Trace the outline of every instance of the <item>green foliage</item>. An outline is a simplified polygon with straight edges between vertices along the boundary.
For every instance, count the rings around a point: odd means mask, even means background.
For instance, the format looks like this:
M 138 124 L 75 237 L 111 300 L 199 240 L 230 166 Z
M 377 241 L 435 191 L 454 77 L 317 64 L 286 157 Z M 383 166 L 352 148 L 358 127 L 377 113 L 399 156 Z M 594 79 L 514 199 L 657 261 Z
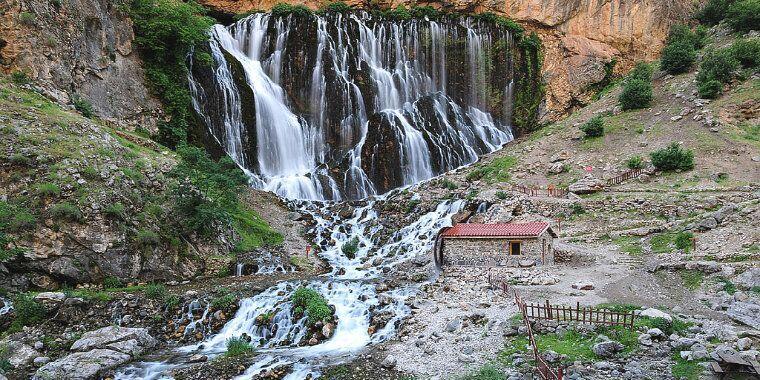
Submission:
M 585 213 L 586 212 L 585 209 L 582 204 L 578 203 L 574 203 L 570 205 L 571 211 L 571 213 L 574 215 L 580 215 Z
M 224 309 L 228 309 L 237 302 L 237 297 L 233 293 L 226 289 L 222 289 L 219 295 L 218 295 L 212 299 L 211 304 L 212 308 L 217 310 Z
M 735 0 L 708 0 L 704 7 L 697 13 L 696 18 L 702 23 L 708 25 L 715 25 L 722 21 L 730 5 Z
M 37 185 L 37 194 L 42 197 L 55 197 L 60 196 L 61 192 L 60 188 L 57 184 L 51 183 L 42 183 Z
M 498 199 L 503 200 L 507 198 L 508 196 L 507 192 L 503 191 L 499 190 L 501 191 L 497 191 L 495 194 Z
M 186 2 L 171 0 L 132 0 L 129 11 L 136 37 L 135 41 L 142 53 L 142 57 L 146 70 L 146 78 L 152 91 L 162 102 L 170 121 L 159 124 L 158 141 L 170 147 L 174 147 L 187 140 L 187 129 L 192 120 L 191 98 L 187 84 L 187 57 L 194 47 L 208 40 L 207 30 L 214 24 L 214 20 L 204 16 L 205 10 L 193 1 Z
M 717 278 L 717 281 L 723 285 L 722 290 L 731 295 L 735 294 L 737 290 L 735 284 L 726 278 L 722 276 L 721 276 Z
M 333 315 L 332 309 L 329 306 L 325 298 L 315 290 L 303 287 L 299 287 L 292 295 L 291 300 L 294 308 L 299 308 L 305 312 L 308 319 L 309 324 L 312 325 L 319 321 L 325 321 L 331 319 Z
M 116 203 L 107 205 L 104 209 L 104 214 L 109 217 L 115 219 L 119 219 L 126 220 L 126 207 L 120 202 Z
M 705 55 L 701 63 L 699 74 L 697 76 L 698 83 L 703 83 L 712 80 L 717 80 L 723 83 L 728 83 L 733 77 L 740 64 L 734 55 L 732 49 L 727 48 L 710 51 Z
M 350 240 L 341 246 L 341 251 L 343 255 L 350 259 L 354 259 L 356 254 L 359 249 L 359 245 L 360 241 L 359 241 L 358 237 L 355 237 Z
M 666 45 L 662 51 L 661 55 L 660 66 L 661 69 L 673 75 L 687 72 L 692 66 L 696 60 L 696 50 L 695 50 L 692 42 L 683 40 L 678 40 Z
M 692 291 L 698 289 L 702 284 L 704 279 L 704 275 L 701 271 L 697 270 L 683 270 L 678 273 L 682 279 L 684 287 Z
M 539 109 L 544 100 L 545 88 L 541 71 L 543 63 L 542 42 L 536 33 L 532 32 L 529 36 L 521 38 L 517 44 L 518 49 L 516 53 L 518 57 L 517 64 L 516 90 L 514 94 L 514 100 L 512 122 L 516 129 L 526 132 L 534 131 L 540 127 L 539 118 Z
M 601 114 L 593 117 L 587 122 L 580 126 L 580 129 L 584 132 L 585 138 L 589 138 L 600 137 L 604 135 L 604 120 Z
M 168 292 L 166 286 L 162 284 L 156 283 L 149 283 L 145 288 L 145 296 L 150 299 L 163 300 L 168 296 Z
M 739 39 L 733 44 L 731 49 L 736 60 L 737 60 L 746 68 L 757 68 L 760 64 L 760 37 L 755 37 L 751 38 Z
M 108 276 L 110 277 L 106 277 L 103 281 L 103 285 L 105 289 L 114 289 L 123 287 L 123 284 L 119 278 L 112 276 Z
M 698 93 L 701 98 L 706 99 L 714 99 L 721 95 L 723 89 L 723 85 L 720 81 L 713 79 L 709 79 L 709 80 L 698 82 Z
M 666 43 L 667 45 L 675 42 L 682 41 L 690 43 L 694 49 L 701 49 L 705 44 L 707 36 L 707 29 L 703 27 L 692 30 L 689 26 L 682 24 L 678 24 L 671 27 Z
M 76 110 L 86 118 L 92 118 L 94 115 L 94 111 L 93 107 L 91 103 L 85 99 L 78 96 L 73 96 L 73 104 Z
M 25 11 L 20 13 L 19 12 L 18 18 L 21 23 L 29 26 L 34 25 L 34 24 L 36 20 L 36 16 L 34 13 Z
M 411 8 L 411 13 L 412 17 L 422 19 L 427 18 L 430 20 L 436 20 L 440 18 L 443 14 L 441 11 L 431 6 L 418 6 L 416 5 Z
M 675 142 L 665 148 L 657 150 L 651 153 L 650 156 L 652 163 L 657 170 L 665 171 L 688 170 L 692 169 L 694 166 L 693 152 L 690 150 L 681 148 L 678 143 Z
M 421 199 L 416 198 L 408 201 L 406 208 L 406 212 L 409 213 L 413 212 L 416 207 L 422 202 Z
M 401 4 L 396 7 L 397 8 L 390 9 L 384 12 L 384 16 L 391 20 L 398 20 L 396 21 L 408 20 L 412 18 L 411 13 L 405 5 Z
M 692 247 L 692 240 L 694 237 L 693 233 L 686 231 L 681 231 L 675 235 L 674 242 L 676 248 L 683 250 L 686 252 L 690 251 Z
M 454 182 L 446 178 L 441 181 L 440 184 L 441 187 L 450 190 L 456 190 L 458 187 L 458 185 Z
M 690 380 L 699 380 L 705 368 L 699 363 L 705 360 L 688 360 L 680 357 L 680 352 L 677 350 L 672 354 L 671 359 L 676 363 L 671 368 L 671 374 L 675 379 Z
M 625 81 L 623 89 L 619 97 L 619 102 L 623 110 L 639 109 L 649 107 L 653 99 L 653 93 L 651 81 L 649 81 L 638 79 L 630 79 Z
M 225 356 L 230 357 L 235 357 L 249 354 L 253 352 L 253 346 L 247 341 L 242 337 L 231 337 L 226 342 L 226 349 Z
M 503 182 L 508 182 L 511 178 L 511 169 L 517 164 L 517 158 L 510 156 L 496 158 L 488 164 L 479 167 L 466 175 L 466 180 L 471 182 L 478 180 L 482 180 L 488 183 Z
M 285 3 L 278 3 L 272 8 L 271 13 L 273 16 L 282 17 L 292 14 L 296 16 L 301 17 L 308 16 L 312 14 L 311 10 L 307 7 L 303 5 L 293 5 Z
M 81 212 L 77 206 L 67 202 L 62 203 L 51 206 L 49 210 L 49 214 L 54 218 L 66 220 L 73 222 L 80 222 L 83 220 L 83 216 Z
M 282 244 L 284 239 L 282 235 L 270 227 L 257 213 L 252 210 L 244 209 L 238 209 L 233 215 L 235 229 L 240 238 L 240 240 L 236 247 L 237 252 L 247 252 L 261 246 L 272 246 Z
M 168 295 L 164 301 L 164 306 L 169 310 L 173 310 L 177 309 L 180 305 L 180 300 L 178 296 L 174 295 Z
M 325 5 L 320 8 L 320 13 L 347 13 L 353 9 L 343 1 L 335 1 Z
M 626 161 L 626 167 L 630 169 L 640 169 L 644 168 L 645 165 L 642 157 L 637 155 L 630 158 Z
M 140 230 L 137 232 L 136 239 L 137 245 L 140 247 L 154 247 L 160 244 L 160 238 L 158 234 L 153 231 L 149 230 Z
M 35 325 L 41 323 L 45 316 L 45 310 L 43 306 L 35 300 L 31 294 L 18 294 L 12 299 L 15 317 L 9 328 L 9 331 L 14 332 L 20 331 L 22 327 Z
M 30 80 L 26 72 L 22 71 L 13 71 L 11 74 L 11 79 L 14 84 L 20 85 L 24 85 L 30 83 Z
M 497 368 L 491 365 L 486 365 L 464 376 L 457 378 L 460 380 L 502 380 L 506 378 L 505 373 Z
M 628 75 L 627 78 L 630 79 L 635 79 L 647 81 L 651 81 L 653 72 L 653 68 L 652 65 L 645 62 L 638 62 Z
M 516 39 L 520 39 L 520 38 L 524 32 L 524 28 L 519 24 L 513 20 L 490 12 L 486 12 L 475 15 L 475 18 L 479 20 L 495 24 L 500 27 L 507 29 Z
M 725 18 L 727 23 L 737 32 L 746 33 L 752 30 L 757 30 L 760 23 L 760 0 L 741 0 L 735 2 L 728 7 Z

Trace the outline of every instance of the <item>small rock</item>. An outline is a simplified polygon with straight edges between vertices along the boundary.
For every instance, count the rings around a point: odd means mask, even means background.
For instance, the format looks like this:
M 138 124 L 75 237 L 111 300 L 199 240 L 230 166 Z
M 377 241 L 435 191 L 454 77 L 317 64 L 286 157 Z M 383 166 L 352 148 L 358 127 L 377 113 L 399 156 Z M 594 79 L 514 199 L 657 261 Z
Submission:
M 741 338 L 737 340 L 736 344 L 739 351 L 745 351 L 750 349 L 752 345 L 752 341 L 750 338 L 746 337 L 745 338 Z
M 593 290 L 595 285 L 591 282 L 585 282 L 581 281 L 572 285 L 573 290 L 574 289 L 585 290 Z
M 187 362 L 190 363 L 198 363 L 205 362 L 209 359 L 208 358 L 206 355 L 196 354 L 197 355 L 192 355 L 188 360 Z
M 390 369 L 395 367 L 397 363 L 397 359 L 393 356 L 389 355 L 382 361 L 381 365 L 383 368 Z
M 40 356 L 42 357 L 36 357 L 33 361 L 34 365 L 38 367 L 42 366 L 50 362 L 50 358 L 48 357 Z

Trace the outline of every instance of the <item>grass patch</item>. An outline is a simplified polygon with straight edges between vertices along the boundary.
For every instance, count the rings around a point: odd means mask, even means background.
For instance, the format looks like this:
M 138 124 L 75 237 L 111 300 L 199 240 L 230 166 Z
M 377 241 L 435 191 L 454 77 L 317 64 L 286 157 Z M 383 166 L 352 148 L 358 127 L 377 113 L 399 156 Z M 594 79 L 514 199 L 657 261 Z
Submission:
M 267 222 L 258 215 L 255 211 L 247 209 L 241 209 L 233 215 L 235 230 L 239 234 L 241 239 L 236 247 L 237 250 L 243 252 L 252 250 L 263 245 L 270 246 L 282 244 L 284 239 L 282 234 L 271 228 Z
M 144 292 L 145 290 L 145 296 L 150 299 L 154 299 L 161 300 L 165 299 L 167 297 L 168 293 L 166 286 L 162 284 L 155 283 L 151 283 L 146 286 Z
M 230 357 L 235 357 L 249 354 L 253 352 L 253 347 L 246 340 L 241 337 L 235 337 L 227 339 L 226 345 L 227 351 L 225 352 L 225 356 Z
M 9 327 L 8 332 L 20 332 L 24 326 L 30 326 L 38 324 L 45 318 L 45 310 L 43 306 L 35 300 L 31 294 L 19 294 L 12 299 L 14 310 L 15 318 Z
M 625 236 L 614 239 L 614 243 L 620 248 L 620 251 L 633 256 L 638 256 L 643 254 L 643 250 L 640 238 L 628 236 Z
M 716 279 L 717 283 L 722 284 L 722 290 L 731 295 L 735 294 L 737 290 L 736 286 L 731 281 L 726 278 L 722 276 L 721 276 Z
M 332 318 L 333 312 L 327 303 L 326 299 L 318 292 L 312 289 L 300 287 L 292 295 L 291 300 L 294 307 L 294 313 L 297 317 L 305 313 L 308 318 L 308 323 L 312 325 L 319 321 L 324 321 Z
M 678 272 L 682 279 L 683 285 L 689 290 L 693 291 L 701 287 L 704 280 L 704 275 L 701 271 L 695 270 L 682 270 Z
M 680 353 L 677 351 L 672 355 L 672 359 L 675 363 L 671 368 L 671 374 L 677 379 L 698 380 L 704 369 L 699 363 L 699 361 L 689 361 L 680 357 Z
M 500 380 L 505 379 L 505 373 L 497 368 L 491 365 L 486 365 L 466 375 L 458 378 L 461 380 Z
M 511 170 L 518 162 L 517 158 L 510 156 L 506 156 L 495 159 L 487 165 L 483 165 L 478 167 L 466 175 L 466 180 L 471 182 L 478 180 L 482 180 L 488 183 L 505 182 L 509 182 L 511 178 Z
M 235 295 L 227 289 L 222 289 L 219 295 L 212 299 L 211 304 L 212 308 L 217 309 L 227 309 L 237 302 L 237 299 Z

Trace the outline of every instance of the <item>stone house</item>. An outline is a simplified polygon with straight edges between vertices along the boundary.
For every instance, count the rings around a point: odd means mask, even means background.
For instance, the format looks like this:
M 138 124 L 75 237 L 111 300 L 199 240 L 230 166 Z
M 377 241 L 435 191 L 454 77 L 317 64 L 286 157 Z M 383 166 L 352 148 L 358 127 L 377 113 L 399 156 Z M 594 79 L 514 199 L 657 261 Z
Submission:
M 527 223 L 501 223 L 489 224 L 459 223 L 452 227 L 443 229 L 437 238 L 434 250 L 435 261 L 440 266 L 472 266 L 483 267 L 506 266 L 518 266 L 527 267 L 537 265 L 550 265 L 554 263 L 553 239 L 558 237 L 547 222 L 529 222 Z

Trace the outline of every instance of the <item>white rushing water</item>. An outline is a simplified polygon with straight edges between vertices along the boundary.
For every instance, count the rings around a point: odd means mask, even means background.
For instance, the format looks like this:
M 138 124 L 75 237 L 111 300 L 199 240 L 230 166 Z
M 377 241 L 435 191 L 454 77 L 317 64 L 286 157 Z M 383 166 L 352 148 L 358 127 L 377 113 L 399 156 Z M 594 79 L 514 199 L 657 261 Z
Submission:
M 492 63 L 486 59 L 494 44 L 491 35 L 481 30 L 478 23 L 469 18 L 439 22 L 424 20 L 389 22 L 375 20 L 367 13 L 310 17 L 315 29 L 315 46 L 298 47 L 309 28 L 292 17 L 277 17 L 263 13 L 252 15 L 228 27 L 216 24 L 211 33 L 210 50 L 214 61 L 213 88 L 206 87 L 191 73 L 189 77 L 194 106 L 219 144 L 243 167 L 251 171 L 256 186 L 290 199 L 335 200 L 346 198 L 360 199 L 380 192 L 366 170 L 370 163 L 362 160 L 363 150 L 367 148 L 368 124 L 372 115 L 383 115 L 382 133 L 395 139 L 400 146 L 400 177 L 394 186 L 411 185 L 457 167 L 475 162 L 480 154 L 491 152 L 512 139 L 509 123 L 511 110 L 511 86 L 505 85 L 505 97 L 496 99 L 501 106 L 489 105 L 505 114 L 497 121 L 489 113 L 488 81 Z M 463 53 L 467 74 L 459 80 L 450 77 L 447 58 Z M 255 157 L 245 157 L 243 138 L 255 133 Z M 453 84 L 468 87 L 457 105 L 449 96 Z M 288 57 L 302 61 L 304 78 L 293 78 L 295 68 L 284 60 Z M 243 103 L 240 86 L 247 86 L 253 93 L 254 104 Z M 449 39 L 465 40 L 464 51 L 450 52 Z M 254 108 L 255 126 L 242 122 L 243 110 Z M 232 65 L 240 65 L 245 83 L 235 82 Z M 427 112 L 426 97 L 434 96 L 434 113 Z M 502 78 L 511 78 L 511 65 L 505 65 L 505 72 L 495 73 Z M 504 31 L 500 38 L 511 47 L 511 37 Z M 375 160 L 385 152 L 365 153 Z M 210 102 L 211 93 L 222 98 Z M 500 53 L 508 60 L 508 49 Z M 296 27 L 302 28 L 298 33 L 291 32 Z

